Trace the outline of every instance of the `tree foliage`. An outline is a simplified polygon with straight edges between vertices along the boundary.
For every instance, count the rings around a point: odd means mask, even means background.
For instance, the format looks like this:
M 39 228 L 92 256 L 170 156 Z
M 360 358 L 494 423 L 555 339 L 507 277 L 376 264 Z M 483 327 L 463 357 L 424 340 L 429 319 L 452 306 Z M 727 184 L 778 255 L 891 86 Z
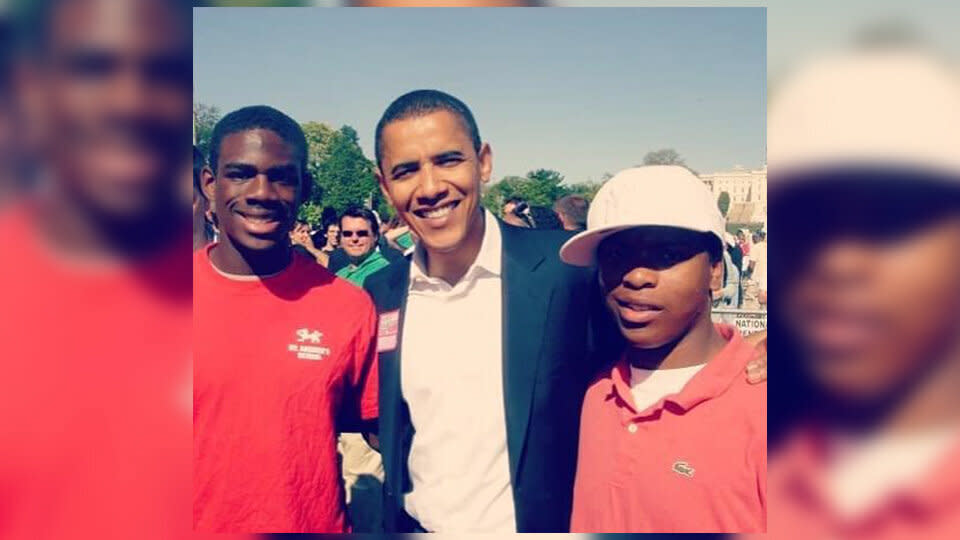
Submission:
M 222 116 L 218 108 L 213 106 L 200 103 L 196 103 L 193 110 L 194 118 L 195 144 L 202 153 L 205 159 L 209 159 L 210 141 L 214 127 Z
M 482 198 L 483 206 L 498 214 L 504 202 L 511 197 L 518 197 L 534 206 L 544 206 L 551 207 L 557 199 L 570 194 L 579 194 L 591 201 L 602 183 L 590 182 L 571 184 L 563 184 L 564 178 L 559 172 L 548 169 L 538 169 L 529 172 L 524 177 L 512 176 L 505 177 L 485 190 Z
M 675 165 L 686 166 L 685 160 L 680 155 L 677 151 L 671 148 L 666 148 L 648 152 L 643 159 L 643 165 Z
M 731 198 L 729 193 L 725 191 L 722 191 L 718 198 L 718 207 L 722 215 L 725 217 L 727 216 L 730 206 L 731 202 Z
M 322 123 L 311 122 L 303 125 L 308 144 L 308 170 L 313 175 L 314 187 L 311 198 L 302 205 L 300 212 L 301 218 L 315 225 L 320 223 L 323 207 L 330 207 L 335 209 L 338 215 L 352 204 L 368 205 L 380 213 L 382 219 L 389 217 L 391 211 L 386 203 L 382 200 L 374 173 L 374 163 L 365 157 L 359 143 L 356 131 L 351 126 L 344 126 L 338 131 Z

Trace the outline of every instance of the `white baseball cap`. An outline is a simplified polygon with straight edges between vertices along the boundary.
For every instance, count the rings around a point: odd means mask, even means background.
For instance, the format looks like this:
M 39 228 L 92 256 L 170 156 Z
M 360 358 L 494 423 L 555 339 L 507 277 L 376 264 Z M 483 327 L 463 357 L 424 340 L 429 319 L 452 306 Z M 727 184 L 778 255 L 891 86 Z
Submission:
M 622 171 L 607 181 L 596 194 L 588 213 L 587 230 L 578 234 L 567 241 L 560 250 L 560 258 L 569 265 L 588 266 L 594 264 L 597 246 L 607 237 L 620 231 L 639 226 L 666 226 L 713 234 L 723 245 L 724 219 L 710 190 L 700 179 L 685 167 L 677 166 L 643 166 Z
M 938 170 L 960 179 L 960 70 L 957 65 L 921 50 L 900 50 L 883 48 L 827 57 L 807 64 L 773 90 L 768 111 L 768 160 L 771 171 L 777 171 L 769 178 L 776 185 L 782 172 L 864 164 Z

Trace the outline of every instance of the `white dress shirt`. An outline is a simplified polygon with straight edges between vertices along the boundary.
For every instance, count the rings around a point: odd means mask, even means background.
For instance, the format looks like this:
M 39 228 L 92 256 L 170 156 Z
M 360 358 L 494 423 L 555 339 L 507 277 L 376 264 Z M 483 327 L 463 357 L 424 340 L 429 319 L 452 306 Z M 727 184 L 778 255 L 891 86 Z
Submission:
M 440 279 L 428 277 L 418 248 L 412 265 L 401 347 L 401 386 L 415 430 L 408 461 L 413 490 L 404 496 L 405 510 L 428 531 L 447 532 L 510 533 L 516 530 L 507 448 L 502 374 L 501 239 L 498 225 L 492 214 L 486 211 L 484 236 L 477 258 L 460 281 L 452 286 Z

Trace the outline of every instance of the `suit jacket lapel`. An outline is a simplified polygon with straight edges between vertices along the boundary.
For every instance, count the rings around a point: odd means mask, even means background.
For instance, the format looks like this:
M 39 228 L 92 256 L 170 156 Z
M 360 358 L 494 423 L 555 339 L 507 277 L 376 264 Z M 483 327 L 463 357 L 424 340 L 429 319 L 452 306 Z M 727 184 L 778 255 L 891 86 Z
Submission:
M 381 444 L 391 445 L 390 455 L 394 458 L 389 470 L 400 472 L 400 476 L 391 481 L 392 489 L 400 489 L 399 494 L 410 490 L 409 478 L 405 464 L 407 450 L 412 436 L 412 427 L 408 414 L 403 414 L 405 407 L 401 385 L 401 361 L 402 341 L 406 304 L 409 288 L 410 265 L 405 262 L 390 270 L 391 274 L 386 282 L 389 289 L 383 296 L 387 299 L 380 307 L 380 316 L 394 311 L 398 312 L 396 347 L 391 350 L 380 353 L 379 358 L 380 409 L 381 428 L 391 426 L 390 432 L 395 434 L 396 439 L 388 440 L 381 440 Z
M 545 325 L 553 292 L 552 286 L 544 283 L 537 270 L 545 258 L 536 245 L 524 242 L 512 234 L 507 227 L 501 226 L 503 246 L 502 278 L 503 340 L 503 378 L 508 450 L 512 480 L 516 483 L 531 413 L 537 370 L 546 329 Z

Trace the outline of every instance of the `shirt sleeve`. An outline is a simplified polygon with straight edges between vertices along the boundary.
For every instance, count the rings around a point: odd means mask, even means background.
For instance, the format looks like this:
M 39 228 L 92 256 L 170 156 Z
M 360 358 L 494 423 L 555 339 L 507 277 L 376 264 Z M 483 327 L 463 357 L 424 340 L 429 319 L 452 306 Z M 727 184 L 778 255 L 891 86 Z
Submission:
M 378 357 L 376 349 L 377 329 L 377 314 L 370 301 L 365 303 L 366 313 L 355 340 L 351 386 L 353 390 L 352 394 L 358 398 L 354 406 L 358 417 L 362 420 L 372 420 L 378 418 Z

